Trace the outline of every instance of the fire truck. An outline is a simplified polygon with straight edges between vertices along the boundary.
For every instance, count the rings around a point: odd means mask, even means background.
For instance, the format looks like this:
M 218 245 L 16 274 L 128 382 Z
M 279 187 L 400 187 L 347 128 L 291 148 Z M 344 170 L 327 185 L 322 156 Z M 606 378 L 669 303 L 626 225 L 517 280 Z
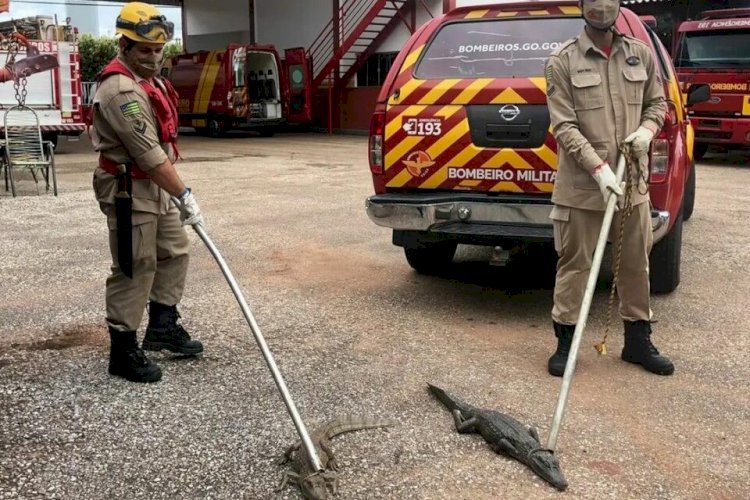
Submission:
M 36 73 L 19 82 L 18 95 L 15 86 L 10 84 L 0 85 L 0 113 L 17 104 L 25 89 L 25 104 L 37 112 L 44 139 L 56 144 L 60 135 L 78 138 L 86 128 L 83 118 L 82 86 L 80 72 L 80 57 L 77 40 L 78 34 L 77 28 L 71 26 L 68 18 L 64 24 L 58 24 L 52 16 L 34 16 L 26 18 L 7 21 L 0 23 L 0 33 L 4 37 L 9 37 L 13 33 L 20 33 L 40 55 L 46 55 L 57 60 L 57 67 L 51 70 Z M 0 64 L 7 63 L 10 55 L 7 50 L 0 50 Z M 21 51 L 17 54 L 16 61 L 22 61 L 27 55 L 27 51 Z M 3 126 L 0 119 L 0 134 Z
M 678 76 L 684 88 L 692 84 L 706 83 L 711 86 L 711 98 L 707 102 L 695 105 L 690 111 L 691 119 L 696 131 L 695 159 L 701 159 L 711 144 L 730 149 L 750 146 L 750 50 L 750 8 L 708 11 L 702 14 L 701 19 L 682 22 L 679 28 L 679 35 L 674 53 Z
M 312 64 L 304 48 L 285 49 L 283 60 L 274 46 L 253 44 L 249 45 L 231 44 L 225 50 L 203 51 L 178 55 L 166 62 L 163 73 L 171 82 L 179 94 L 178 109 L 181 127 L 194 127 L 198 132 L 217 137 L 232 129 L 248 129 L 257 131 L 262 135 L 271 137 L 283 123 L 296 124 L 310 123 L 312 116 Z

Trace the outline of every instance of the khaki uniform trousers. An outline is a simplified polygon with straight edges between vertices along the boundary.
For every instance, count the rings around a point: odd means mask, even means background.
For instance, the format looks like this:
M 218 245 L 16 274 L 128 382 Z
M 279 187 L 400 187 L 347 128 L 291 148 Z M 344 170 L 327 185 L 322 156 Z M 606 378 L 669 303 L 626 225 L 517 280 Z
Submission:
M 110 250 L 113 261 L 110 275 L 106 281 L 106 318 L 108 325 L 119 331 L 134 331 L 138 329 L 148 300 L 171 306 L 179 303 L 182 297 L 188 267 L 190 242 L 186 230 L 181 224 L 178 209 L 173 206 L 164 214 L 159 215 L 145 212 L 133 212 L 132 242 L 133 246 L 133 279 L 129 278 L 122 273 L 117 263 L 118 243 L 114 206 L 109 204 L 101 204 L 102 210 L 108 217 Z
M 555 246 L 558 258 L 552 317 L 555 322 L 566 325 L 576 324 L 593 260 L 593 256 L 603 220 L 604 212 L 557 206 L 552 211 Z M 649 272 L 649 255 L 653 242 L 649 203 L 645 202 L 634 206 L 631 214 L 625 223 L 617 293 L 620 300 L 620 315 L 624 321 L 651 320 Z M 614 216 L 608 240 L 613 243 L 613 265 L 617 239 L 621 222 L 621 212 L 617 211 Z

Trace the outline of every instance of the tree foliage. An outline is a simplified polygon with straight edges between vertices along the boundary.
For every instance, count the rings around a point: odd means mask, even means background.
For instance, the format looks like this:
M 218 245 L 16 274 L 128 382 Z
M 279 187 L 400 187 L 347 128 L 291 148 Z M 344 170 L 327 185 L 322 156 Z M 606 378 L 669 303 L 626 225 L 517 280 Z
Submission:
M 95 80 L 97 75 L 111 59 L 117 55 L 118 51 L 118 44 L 116 38 L 112 37 L 102 36 L 97 37 L 89 34 L 83 34 L 79 40 L 79 49 L 81 60 L 81 69 L 82 81 L 90 82 Z M 183 52 L 182 45 L 178 42 L 173 42 L 166 45 L 164 49 L 164 56 L 165 60 Z

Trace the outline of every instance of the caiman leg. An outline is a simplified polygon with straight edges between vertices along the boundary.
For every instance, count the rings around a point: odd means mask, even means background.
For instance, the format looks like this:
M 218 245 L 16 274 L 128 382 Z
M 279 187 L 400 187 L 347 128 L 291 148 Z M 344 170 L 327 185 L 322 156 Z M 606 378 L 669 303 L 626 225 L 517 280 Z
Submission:
M 289 471 L 285 471 L 282 477 L 282 479 L 276 491 L 278 492 L 283 490 L 286 486 L 290 480 L 298 484 L 301 478 L 299 474 Z
M 336 461 L 331 448 L 330 443 L 327 439 L 321 439 L 318 443 L 322 452 L 327 458 L 327 462 L 323 465 L 328 469 L 334 471 L 338 471 L 338 465 Z
M 490 445 L 491 449 L 496 453 L 503 453 L 513 457 L 517 456 L 517 451 L 515 447 L 506 439 L 503 438 Z
M 476 433 L 476 418 L 473 417 L 466 420 L 458 409 L 452 411 L 456 428 L 459 433 Z
M 298 452 L 301 447 L 301 443 L 297 443 L 292 445 L 285 451 L 283 456 L 279 460 L 276 465 L 283 465 L 291 461 L 295 452 Z

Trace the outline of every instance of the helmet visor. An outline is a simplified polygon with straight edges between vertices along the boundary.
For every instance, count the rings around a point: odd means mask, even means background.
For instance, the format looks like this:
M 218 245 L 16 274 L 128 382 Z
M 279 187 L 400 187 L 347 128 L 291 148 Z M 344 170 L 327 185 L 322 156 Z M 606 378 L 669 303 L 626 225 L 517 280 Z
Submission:
M 155 16 L 146 21 L 141 21 L 134 23 L 118 19 L 116 25 L 119 28 L 131 30 L 144 39 L 157 43 L 170 41 L 173 37 L 174 31 L 174 24 L 166 20 L 166 16 Z

